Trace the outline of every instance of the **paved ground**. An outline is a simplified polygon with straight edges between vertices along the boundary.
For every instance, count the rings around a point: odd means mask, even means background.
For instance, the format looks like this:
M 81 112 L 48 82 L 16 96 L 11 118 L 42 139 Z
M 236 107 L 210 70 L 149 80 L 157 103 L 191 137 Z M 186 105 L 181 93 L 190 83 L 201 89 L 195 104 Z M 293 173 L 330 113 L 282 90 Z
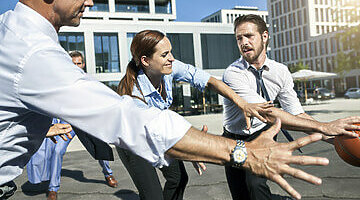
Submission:
M 110 163 L 116 177 L 119 182 L 119 187 L 115 189 L 106 186 L 99 166 L 82 147 L 78 140 L 75 139 L 70 145 L 67 153 L 64 158 L 62 173 L 61 186 L 59 193 L 59 199 L 109 199 L 138 200 L 137 191 L 116 153 L 115 161 Z M 302 149 L 305 155 L 322 156 L 329 158 L 330 162 L 329 166 L 323 167 L 300 167 L 303 169 L 322 178 L 324 183 L 320 186 L 316 186 L 288 177 L 286 178 L 293 186 L 297 190 L 302 194 L 304 200 L 331 200 L 336 199 L 349 200 L 360 199 L 360 169 L 346 164 L 340 160 L 335 152 L 333 147 L 323 142 L 319 142 Z M 224 172 L 223 167 L 207 164 L 208 170 L 204 175 L 198 176 L 192 168 L 191 164 L 186 163 L 188 173 L 190 178 L 185 195 L 185 199 L 190 200 L 200 200 L 204 199 L 223 200 L 231 199 L 224 176 Z M 328 121 L 347 116 L 360 115 L 360 100 L 353 100 L 337 99 L 303 107 L 309 114 L 321 121 Z M 23 174 L 15 180 L 19 188 L 12 199 L 45 199 L 46 183 L 35 186 L 28 183 L 26 169 Z M 202 124 L 208 124 L 210 133 L 221 133 L 222 127 L 222 114 L 210 114 L 212 115 L 191 116 L 186 118 L 196 127 L 201 128 Z M 270 186 L 273 193 L 286 194 L 276 185 L 270 182 Z M 293 132 L 293 136 L 298 137 L 302 136 L 305 134 Z M 284 141 L 281 134 L 279 140 Z M 160 176 L 163 184 L 162 175 Z

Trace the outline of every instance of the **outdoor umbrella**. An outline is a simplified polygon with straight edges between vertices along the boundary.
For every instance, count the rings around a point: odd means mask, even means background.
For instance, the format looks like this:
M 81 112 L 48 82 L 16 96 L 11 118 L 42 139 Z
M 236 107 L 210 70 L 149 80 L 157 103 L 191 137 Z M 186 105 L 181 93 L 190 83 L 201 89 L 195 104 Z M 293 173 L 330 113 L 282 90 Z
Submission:
M 337 75 L 336 73 L 322 72 L 309 70 L 303 69 L 291 74 L 293 79 L 293 80 L 297 80 L 304 81 L 305 93 L 305 102 L 307 99 L 307 95 L 306 82 L 307 80 L 316 79 L 332 77 Z

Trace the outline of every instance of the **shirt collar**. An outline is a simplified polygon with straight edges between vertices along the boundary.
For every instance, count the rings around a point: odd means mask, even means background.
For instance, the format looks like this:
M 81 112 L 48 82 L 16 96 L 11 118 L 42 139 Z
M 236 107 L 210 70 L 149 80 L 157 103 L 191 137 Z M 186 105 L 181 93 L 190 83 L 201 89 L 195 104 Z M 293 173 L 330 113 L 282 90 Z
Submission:
M 20 2 L 18 2 L 15 7 L 14 12 L 19 13 L 23 18 L 32 24 L 39 30 L 45 34 L 51 37 L 51 39 L 58 43 L 58 35 L 53 25 L 45 18 L 37 12 L 31 8 L 24 4 Z
M 147 96 L 157 91 L 154 87 L 149 79 L 143 71 L 144 70 L 140 70 L 138 75 L 137 78 L 138 83 L 141 90 L 144 96 Z
M 270 67 L 270 59 L 268 59 L 267 55 L 264 63 L 264 64 L 262 68 L 266 71 L 269 71 Z M 240 60 L 244 66 L 245 68 L 249 70 L 250 67 L 256 68 L 252 66 L 242 57 L 241 56 L 241 60 Z

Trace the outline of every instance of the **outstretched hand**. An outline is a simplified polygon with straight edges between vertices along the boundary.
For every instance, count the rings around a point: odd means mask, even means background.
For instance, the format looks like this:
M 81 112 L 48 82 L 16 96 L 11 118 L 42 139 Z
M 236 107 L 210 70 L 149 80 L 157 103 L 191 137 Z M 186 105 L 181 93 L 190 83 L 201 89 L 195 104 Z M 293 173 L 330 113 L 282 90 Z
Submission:
M 245 144 L 248 151 L 248 157 L 243 167 L 251 171 L 255 174 L 262 176 L 276 183 L 292 196 L 297 199 L 301 199 L 301 195 L 282 177 L 286 174 L 290 175 L 294 177 L 318 185 L 322 183 L 321 179 L 296 168 L 291 167 L 290 164 L 305 165 L 328 165 L 329 161 L 328 159 L 319 157 L 303 156 L 292 156 L 293 151 L 309 144 L 313 143 L 322 139 L 321 134 L 315 134 L 304 137 L 288 143 L 278 143 L 273 140 L 273 137 L 280 131 L 281 123 L 279 119 L 277 119 L 274 125 L 269 129 L 263 132 L 259 137 L 252 141 Z
M 357 136 L 359 135 L 352 131 L 359 130 L 360 130 L 360 126 L 354 125 L 356 123 L 360 123 L 360 117 L 358 116 L 352 116 L 354 117 L 349 117 L 342 119 L 335 120 L 328 123 L 324 123 L 324 125 L 322 129 L 323 130 L 322 133 L 328 136 L 344 135 L 352 137 L 359 137 Z
M 54 143 L 57 143 L 55 136 L 58 135 L 65 141 L 66 141 L 69 139 L 67 138 L 72 139 L 72 137 L 70 133 L 72 130 L 72 128 L 70 124 L 66 124 L 56 123 L 58 124 L 53 124 L 50 128 L 46 135 L 46 137 L 50 138 Z
M 271 110 L 269 108 L 274 107 L 273 103 L 272 105 L 272 101 L 267 101 L 269 102 L 261 103 L 248 103 L 244 106 L 243 110 L 244 116 L 246 121 L 247 129 L 250 129 L 251 125 L 251 117 L 255 117 L 262 121 L 262 122 L 266 123 L 268 121 L 265 119 L 266 115 L 266 114 L 271 113 Z
M 192 162 L 193 166 L 198 174 L 201 176 L 204 170 L 205 171 L 206 169 L 206 165 L 202 162 Z M 205 133 L 207 133 L 208 129 L 207 125 L 203 125 L 203 127 L 201 131 Z

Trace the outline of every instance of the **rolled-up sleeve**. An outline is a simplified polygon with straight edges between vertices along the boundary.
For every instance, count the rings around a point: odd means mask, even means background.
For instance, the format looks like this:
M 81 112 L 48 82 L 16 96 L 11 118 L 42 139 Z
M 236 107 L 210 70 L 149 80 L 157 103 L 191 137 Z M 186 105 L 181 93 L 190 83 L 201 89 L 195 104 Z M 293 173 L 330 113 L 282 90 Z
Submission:
M 178 81 L 182 81 L 190 83 L 191 85 L 201 91 L 203 91 L 205 88 L 210 78 L 210 74 L 204 71 L 189 64 L 186 64 L 180 61 L 176 60 L 173 63 L 173 74 L 174 80 Z
M 106 142 L 125 148 L 146 159 L 154 166 L 159 167 L 167 163 L 164 153 L 180 140 L 191 126 L 186 120 L 177 114 L 168 110 L 164 111 L 142 104 L 128 96 L 120 96 L 114 92 L 109 88 L 86 74 L 72 63 L 70 58 L 65 51 L 49 49 L 38 51 L 28 56 L 23 65 L 22 71 L 16 81 L 17 89 L 20 101 L 29 109 L 35 112 L 53 117 L 57 117 L 67 122 L 77 128 Z

